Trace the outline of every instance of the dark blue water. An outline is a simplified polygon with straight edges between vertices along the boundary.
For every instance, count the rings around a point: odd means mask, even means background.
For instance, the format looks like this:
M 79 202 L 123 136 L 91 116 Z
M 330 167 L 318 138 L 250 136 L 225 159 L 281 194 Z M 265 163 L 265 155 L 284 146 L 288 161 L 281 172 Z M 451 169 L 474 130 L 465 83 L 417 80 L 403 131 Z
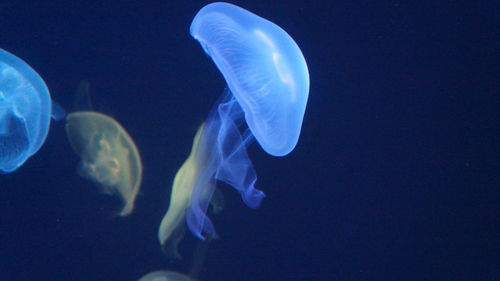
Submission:
M 226 210 L 212 219 L 221 237 L 209 246 L 200 281 L 341 280 L 499 280 L 498 230 L 500 133 L 499 110 L 499 3 L 492 1 L 239 1 L 233 2 L 278 24 L 298 42 L 308 63 L 311 79 L 311 90 L 300 142 L 291 155 L 274 159 L 254 144 L 249 151 L 258 175 L 257 187 L 265 191 L 267 196 L 259 210 L 249 210 L 230 186 L 220 185 L 226 200 Z M 134 213 L 125 219 L 111 216 L 120 205 L 116 199 L 99 194 L 97 187 L 76 174 L 77 157 L 70 148 L 64 130 L 64 121 L 54 122 L 44 147 L 16 172 L 0 176 L 0 281 L 45 280 L 49 281 L 134 280 L 151 271 L 161 269 L 188 272 L 196 240 L 189 236 L 180 247 L 186 259 L 175 263 L 165 258 L 156 239 L 157 227 L 167 207 L 171 183 L 176 172 L 189 153 L 194 133 L 224 88 L 222 76 L 194 39 L 190 37 L 188 29 L 194 14 L 208 1 L 1 1 L 0 6 L 0 46 L 27 61 L 45 80 L 53 96 L 67 111 L 73 111 L 74 93 L 79 81 L 88 80 L 94 109 L 118 119 L 137 143 L 143 159 L 144 179 Z

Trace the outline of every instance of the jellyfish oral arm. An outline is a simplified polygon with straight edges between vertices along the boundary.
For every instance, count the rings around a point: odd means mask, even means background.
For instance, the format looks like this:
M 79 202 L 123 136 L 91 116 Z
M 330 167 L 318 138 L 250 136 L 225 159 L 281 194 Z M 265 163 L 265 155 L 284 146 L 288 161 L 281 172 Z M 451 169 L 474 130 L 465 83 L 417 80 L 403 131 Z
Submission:
M 240 127 L 245 124 L 243 111 L 228 88 L 212 110 L 204 124 L 200 135 L 196 153 L 193 157 L 200 168 L 187 211 L 186 216 L 188 227 L 198 238 L 203 239 L 203 234 L 215 235 L 215 231 L 212 223 L 206 215 L 207 209 L 212 197 L 217 181 L 222 181 L 236 189 L 240 194 L 245 204 L 252 208 L 258 208 L 266 194 L 254 187 L 257 177 L 251 161 L 247 153 L 247 148 L 254 140 L 253 136 L 247 128 L 242 136 Z
M 240 192 L 243 200 L 250 208 L 258 208 L 262 200 L 265 196 L 262 191 L 255 189 L 254 185 L 256 181 L 256 174 L 246 149 L 253 141 L 254 137 L 248 129 L 245 132 L 244 136 L 241 135 L 240 130 L 236 124 L 238 123 L 236 118 L 242 118 L 243 115 L 240 107 L 234 97 L 228 93 L 228 97 L 231 97 L 229 101 L 218 106 L 218 111 L 221 124 L 218 139 L 218 151 L 220 152 L 221 164 L 216 174 L 215 178 L 225 182 L 233 187 Z

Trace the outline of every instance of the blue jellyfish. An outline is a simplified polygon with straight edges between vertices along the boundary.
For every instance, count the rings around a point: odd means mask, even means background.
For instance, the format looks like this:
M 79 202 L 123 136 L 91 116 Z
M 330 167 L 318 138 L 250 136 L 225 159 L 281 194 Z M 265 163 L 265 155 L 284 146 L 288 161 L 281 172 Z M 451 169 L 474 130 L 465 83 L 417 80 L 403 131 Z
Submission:
M 46 85 L 40 76 L 24 61 L 12 54 L 4 50 L 0 49 L 0 171 L 7 173 L 15 170 L 21 166 L 27 159 L 38 151 L 46 139 L 49 127 L 51 115 L 56 119 L 60 118 L 65 114 L 60 107 L 51 103 L 50 95 Z
M 204 50 L 212 59 L 226 80 L 227 87 L 204 123 L 197 132 L 191 154 L 175 178 L 171 202 L 177 197 L 184 199 L 171 205 L 160 227 L 160 240 L 163 244 L 171 233 L 175 233 L 175 225 L 184 216 L 190 229 L 198 238 L 203 239 L 204 235 L 215 236 L 215 230 L 206 213 L 214 191 L 216 181 L 222 181 L 232 186 L 239 191 L 244 202 L 251 208 L 257 208 L 265 196 L 263 192 L 255 188 L 256 176 L 252 163 L 247 154 L 247 147 L 255 139 L 266 152 L 274 156 L 284 156 L 293 150 L 298 140 L 309 92 L 309 76 L 307 66 L 301 51 L 295 42 L 283 29 L 271 22 L 232 4 L 217 2 L 203 7 L 196 15 L 191 24 L 190 33 L 202 46 Z

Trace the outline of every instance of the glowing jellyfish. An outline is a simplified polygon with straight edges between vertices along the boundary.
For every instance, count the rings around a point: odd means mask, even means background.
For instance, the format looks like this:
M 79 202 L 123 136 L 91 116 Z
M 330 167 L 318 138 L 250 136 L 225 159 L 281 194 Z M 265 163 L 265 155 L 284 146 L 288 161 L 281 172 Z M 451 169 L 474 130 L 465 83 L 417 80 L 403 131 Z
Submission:
M 0 171 L 5 172 L 12 172 L 21 166 L 28 158 L 36 153 L 45 141 L 49 128 L 51 114 L 55 119 L 64 115 L 61 108 L 52 105 L 50 95 L 46 85 L 42 79 L 26 62 L 4 50 L 0 49 Z
M 205 235 L 215 235 L 215 230 L 206 212 L 215 188 L 216 180 L 225 182 L 239 191 L 243 200 L 249 207 L 257 208 L 265 196 L 263 192 L 255 188 L 256 175 L 246 150 L 247 146 L 255 139 L 267 153 L 276 156 L 283 156 L 292 151 L 298 140 L 309 91 L 309 77 L 306 62 L 299 48 L 292 38 L 282 29 L 271 22 L 232 4 L 219 2 L 207 5 L 197 13 L 190 27 L 191 35 L 199 41 L 206 53 L 210 56 L 225 78 L 228 87 L 214 107 L 198 134 L 196 153 L 191 155 L 195 173 L 190 180 L 189 189 L 183 204 L 187 206 L 185 213 L 187 224 L 193 234 L 202 240 Z M 175 220 L 167 221 L 167 225 Z
M 67 135 L 73 149 L 81 158 L 78 168 L 79 174 L 83 177 L 92 180 L 101 186 L 104 193 L 109 194 L 119 194 L 125 204 L 119 215 L 124 216 L 130 214 L 133 209 L 136 196 L 139 190 L 142 178 L 142 165 L 139 153 L 135 144 L 132 139 L 122 126 L 114 119 L 101 113 L 86 111 L 80 112 L 73 112 L 66 117 L 66 129 Z
M 166 271 L 160 270 L 158 271 L 150 272 L 139 279 L 138 281 L 194 281 L 194 280 L 183 274 L 171 271 Z

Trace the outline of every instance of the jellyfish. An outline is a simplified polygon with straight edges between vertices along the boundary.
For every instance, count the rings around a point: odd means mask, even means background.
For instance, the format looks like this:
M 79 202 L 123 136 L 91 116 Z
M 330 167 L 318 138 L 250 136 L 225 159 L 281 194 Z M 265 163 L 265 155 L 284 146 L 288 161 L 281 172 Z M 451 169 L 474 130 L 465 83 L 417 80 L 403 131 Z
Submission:
M 131 213 L 133 209 L 136 196 L 139 190 L 142 178 L 142 164 L 139 152 L 133 140 L 121 125 L 114 119 L 101 113 L 89 111 L 78 111 L 69 114 L 66 118 L 66 130 L 69 141 L 76 154 L 80 156 L 81 160 L 78 165 L 78 171 L 79 175 L 96 183 L 101 187 L 103 193 L 108 194 L 118 194 L 124 202 L 124 206 L 119 214 L 125 216 Z
M 217 181 L 222 181 L 234 187 L 240 194 L 244 202 L 251 208 L 257 208 L 265 196 L 263 192 L 255 188 L 256 174 L 246 148 L 255 140 L 269 154 L 275 156 L 284 156 L 291 152 L 297 144 L 301 128 L 309 91 L 309 76 L 307 66 L 301 51 L 295 42 L 283 29 L 271 22 L 235 5 L 221 2 L 216 2 L 203 7 L 196 15 L 191 24 L 190 33 L 200 43 L 206 54 L 210 56 L 225 79 L 227 86 L 220 98 L 213 107 L 202 127 L 197 140 L 197 148 L 192 160 L 196 168 L 190 179 L 189 189 L 184 200 L 186 221 L 189 228 L 196 237 L 203 239 L 207 235 L 216 235 L 213 224 L 206 214 Z M 171 224 L 175 220 L 167 220 L 164 225 Z
M 0 48 L 0 171 L 6 173 L 12 172 L 24 164 L 26 160 L 37 152 L 43 144 L 48 133 L 50 122 L 50 118 L 59 119 L 64 116 L 64 110 L 58 105 L 51 102 L 51 98 L 47 87 L 42 78 L 24 61 L 12 54 Z
M 159 270 L 158 271 L 154 271 L 147 274 L 141 277 L 138 281 L 193 281 L 195 280 L 190 278 L 190 277 L 180 273 L 171 271 Z

